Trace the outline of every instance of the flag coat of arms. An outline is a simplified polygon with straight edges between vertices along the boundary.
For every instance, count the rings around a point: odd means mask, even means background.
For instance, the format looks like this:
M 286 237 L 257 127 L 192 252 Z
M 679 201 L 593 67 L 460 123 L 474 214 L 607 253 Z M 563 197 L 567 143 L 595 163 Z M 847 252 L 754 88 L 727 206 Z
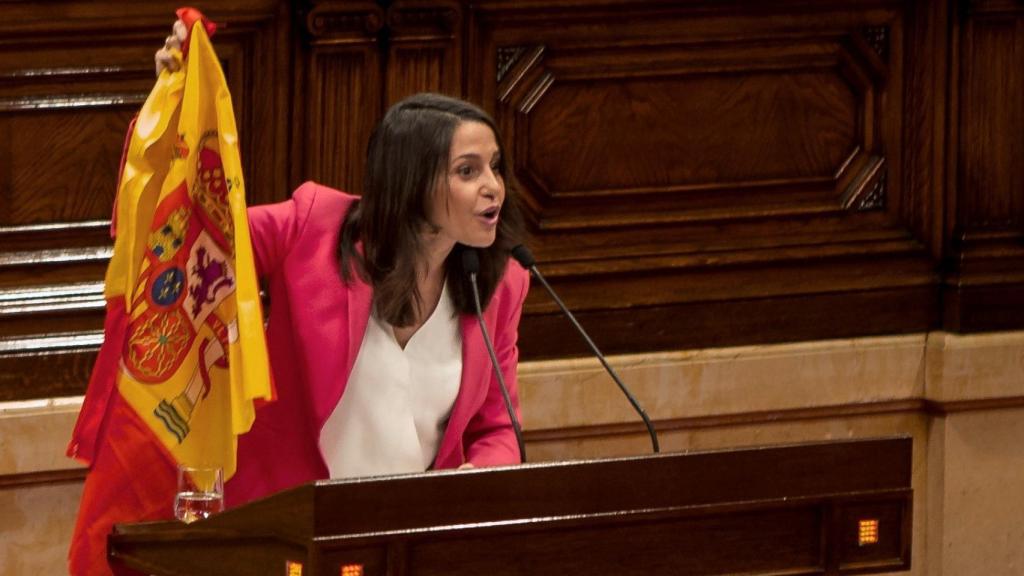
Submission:
M 236 437 L 249 429 L 255 417 L 254 400 L 273 398 L 254 263 L 246 215 L 236 126 L 226 82 L 208 36 L 214 29 L 195 9 L 181 9 L 177 14 L 192 31 L 183 47 L 184 65 L 176 72 L 163 72 L 129 132 L 113 216 L 114 252 L 104 281 L 107 310 L 105 336 L 67 453 L 90 465 L 69 556 L 71 574 L 111 574 L 106 558 L 106 538 L 114 523 L 172 518 L 177 465 L 222 467 L 227 480 L 235 470 Z

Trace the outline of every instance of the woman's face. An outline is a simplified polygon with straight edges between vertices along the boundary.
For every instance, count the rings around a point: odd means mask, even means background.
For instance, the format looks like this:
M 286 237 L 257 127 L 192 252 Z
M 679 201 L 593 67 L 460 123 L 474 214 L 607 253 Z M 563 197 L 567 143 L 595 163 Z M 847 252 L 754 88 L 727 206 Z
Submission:
M 500 151 L 493 131 L 484 123 L 468 121 L 459 124 L 453 134 L 445 183 L 441 184 L 435 193 L 430 212 L 431 221 L 439 230 L 437 240 L 453 245 L 457 242 L 469 246 L 481 248 L 489 246 L 495 241 L 500 209 L 505 197 L 505 185 L 500 169 Z

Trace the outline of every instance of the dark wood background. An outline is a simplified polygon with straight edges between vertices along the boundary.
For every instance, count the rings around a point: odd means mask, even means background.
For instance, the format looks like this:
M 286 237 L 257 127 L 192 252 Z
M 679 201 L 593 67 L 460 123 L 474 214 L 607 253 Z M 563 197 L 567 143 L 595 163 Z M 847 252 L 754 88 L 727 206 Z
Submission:
M 358 193 L 365 141 L 386 106 L 418 90 L 440 91 L 474 100 L 495 115 L 509 144 L 531 224 L 533 248 L 544 272 L 607 352 L 632 352 L 941 330 L 968 332 L 1024 328 L 1024 0 L 608 0 L 348 1 L 216 0 L 198 6 L 225 26 L 215 39 L 235 100 L 251 203 L 278 201 L 307 178 Z M 42 3 L 0 0 L 0 401 L 81 394 L 103 331 L 102 277 L 110 253 L 109 222 L 124 131 L 153 84 L 152 55 L 168 32 L 177 3 L 70 0 Z M 581 355 L 583 346 L 538 288 L 529 296 L 520 339 L 523 360 Z

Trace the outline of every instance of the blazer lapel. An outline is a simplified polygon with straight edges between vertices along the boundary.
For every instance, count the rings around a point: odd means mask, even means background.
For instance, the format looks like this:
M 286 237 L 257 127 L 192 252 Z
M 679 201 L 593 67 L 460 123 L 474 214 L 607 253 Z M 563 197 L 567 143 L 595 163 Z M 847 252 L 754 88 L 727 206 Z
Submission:
M 347 336 L 348 348 L 348 354 L 343 374 L 343 381 L 347 382 L 357 358 L 370 316 L 372 301 L 372 288 L 356 276 L 348 291 L 348 332 Z
M 488 357 L 479 325 L 475 316 L 466 314 L 460 316 L 460 326 L 462 337 L 462 364 L 460 389 L 450 415 L 442 441 L 439 448 L 435 463 L 442 463 L 447 461 L 453 451 L 461 449 L 462 437 L 471 417 L 482 402 L 492 368 Z
M 360 349 L 369 318 L 372 298 L 372 288 L 358 277 L 350 284 L 342 284 L 345 294 L 342 298 L 340 294 L 338 304 L 344 307 L 343 313 L 344 319 L 340 324 L 333 327 L 319 339 L 306 341 L 306 345 L 321 348 L 313 355 L 320 354 L 332 355 L 336 353 L 340 359 L 330 362 L 331 368 L 320 381 L 330 383 L 326 386 L 319 386 L 309 391 L 312 396 L 316 421 L 316 432 L 320 430 L 341 399 Z M 330 351 L 331 343 L 336 343 L 337 352 Z M 325 321 L 325 325 L 331 324 Z

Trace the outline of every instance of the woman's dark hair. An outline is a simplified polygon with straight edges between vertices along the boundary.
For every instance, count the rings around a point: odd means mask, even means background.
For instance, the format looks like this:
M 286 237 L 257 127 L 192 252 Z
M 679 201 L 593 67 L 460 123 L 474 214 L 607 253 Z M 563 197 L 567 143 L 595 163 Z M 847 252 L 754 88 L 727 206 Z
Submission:
M 494 243 L 487 248 L 477 249 L 480 257 L 480 271 L 477 277 L 482 303 L 485 308 L 504 273 L 510 249 L 523 240 L 523 226 L 507 152 L 494 121 L 481 109 L 464 101 L 436 94 L 422 93 L 410 97 L 392 106 L 371 136 L 368 146 L 364 187 L 361 199 L 347 214 L 342 226 L 338 251 L 343 279 L 351 283 L 353 270 L 374 287 L 374 306 L 378 315 L 393 326 L 408 326 L 416 321 L 416 305 L 420 300 L 416 279 L 416 266 L 423 254 L 422 233 L 433 228 L 428 216 L 439 183 L 446 186 L 451 143 L 456 128 L 463 122 L 479 122 L 491 127 L 499 148 L 499 171 L 504 181 L 506 191 Z M 456 245 L 444 264 L 449 293 L 457 311 L 461 313 L 475 313 L 472 295 L 462 268 L 461 245 Z M 361 240 L 362 254 L 355 248 Z

